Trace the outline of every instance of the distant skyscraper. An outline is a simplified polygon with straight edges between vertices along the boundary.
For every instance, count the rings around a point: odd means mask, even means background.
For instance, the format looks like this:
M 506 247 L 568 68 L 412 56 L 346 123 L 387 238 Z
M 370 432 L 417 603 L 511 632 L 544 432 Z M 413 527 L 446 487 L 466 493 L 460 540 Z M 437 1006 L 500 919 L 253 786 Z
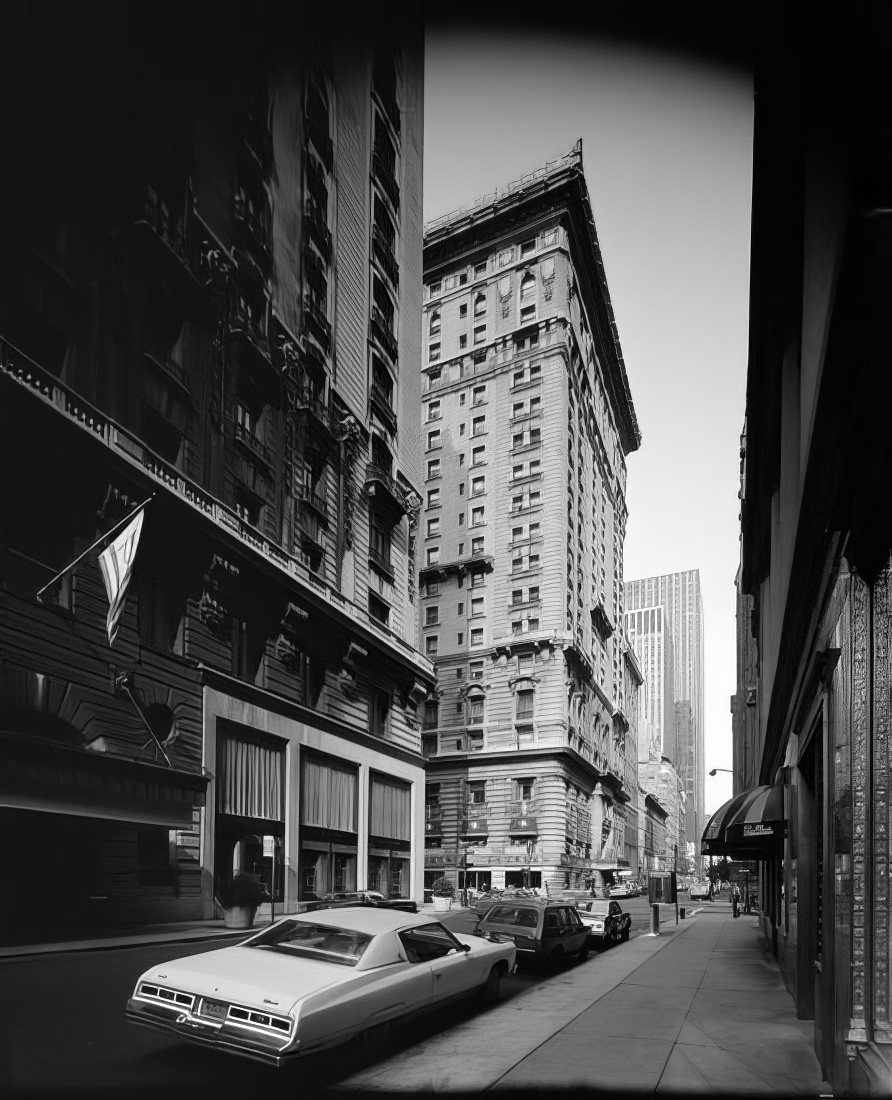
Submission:
M 688 794 L 688 834 L 698 838 L 704 823 L 704 675 L 703 610 L 698 569 L 625 582 L 626 630 L 650 684 L 651 696 L 655 695 L 655 686 L 644 655 L 650 645 L 656 654 L 656 642 L 644 641 L 656 632 L 657 615 L 653 620 L 638 617 L 640 612 L 663 611 L 661 631 L 672 634 L 673 695 L 669 696 L 665 660 L 660 666 L 659 674 L 664 684 L 663 715 L 667 715 L 666 702 L 672 717 L 663 727 L 663 752 L 671 758 Z M 690 711 L 686 708 L 676 709 L 676 703 L 689 703 Z M 674 721 L 683 712 L 683 721 Z M 636 625 L 641 624 L 636 637 Z
M 651 754 L 651 743 L 655 748 L 657 757 L 666 755 L 675 763 L 674 709 L 675 690 L 674 649 L 672 628 L 664 607 L 659 606 L 638 608 L 633 612 L 626 611 L 625 618 L 626 631 L 645 678 L 647 686 L 645 710 L 649 728 L 650 743 L 642 745 L 643 755 L 639 752 L 639 763 L 647 762 Z

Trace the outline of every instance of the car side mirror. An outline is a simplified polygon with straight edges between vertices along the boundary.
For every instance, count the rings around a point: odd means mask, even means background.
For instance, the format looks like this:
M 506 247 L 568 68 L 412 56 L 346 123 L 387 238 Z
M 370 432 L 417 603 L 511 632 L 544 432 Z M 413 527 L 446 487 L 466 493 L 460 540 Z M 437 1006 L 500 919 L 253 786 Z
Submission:
M 470 952 L 472 949 L 470 944 L 462 944 L 461 946 L 463 951 L 466 953 Z

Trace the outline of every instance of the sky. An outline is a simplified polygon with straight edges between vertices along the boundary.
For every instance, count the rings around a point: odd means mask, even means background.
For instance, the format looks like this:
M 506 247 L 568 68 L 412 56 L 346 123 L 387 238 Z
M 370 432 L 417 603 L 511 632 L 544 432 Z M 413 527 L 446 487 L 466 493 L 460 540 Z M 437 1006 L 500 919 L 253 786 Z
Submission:
M 469 203 L 564 154 L 582 138 L 583 164 L 642 443 L 627 459 L 629 517 L 625 546 L 625 579 L 699 569 L 705 621 L 705 768 L 732 768 L 730 699 L 735 690 L 735 579 L 739 557 L 739 447 L 744 418 L 747 350 L 753 95 L 749 73 L 707 54 L 682 52 L 667 45 L 589 33 L 561 36 L 534 30 L 514 32 L 447 26 L 428 27 L 425 56 L 424 215 L 426 221 Z M 708 815 L 731 796 L 731 774 L 706 777 L 705 808 Z

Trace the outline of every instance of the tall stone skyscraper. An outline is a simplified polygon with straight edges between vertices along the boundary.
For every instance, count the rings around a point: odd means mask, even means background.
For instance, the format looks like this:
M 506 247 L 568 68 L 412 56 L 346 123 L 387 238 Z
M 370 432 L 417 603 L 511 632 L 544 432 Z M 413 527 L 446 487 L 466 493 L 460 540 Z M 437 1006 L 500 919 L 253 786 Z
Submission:
M 640 441 L 582 165 L 581 148 L 473 205 L 424 227 L 424 501 L 419 541 L 423 648 L 437 669 L 437 692 L 429 697 L 422 736 L 427 765 L 427 878 L 446 873 L 475 886 L 581 886 L 591 881 L 602 887 L 630 863 L 625 833 L 636 780 L 636 734 L 629 716 L 622 600 L 626 457 Z
M 684 784 L 688 801 L 688 836 L 699 837 L 704 823 L 704 670 L 703 615 L 699 571 L 695 570 L 625 582 L 626 627 L 631 642 L 648 678 L 651 692 L 655 690 L 644 656 L 655 647 L 651 634 L 671 635 L 673 696 L 664 700 L 663 713 L 667 719 L 662 738 L 663 752 L 669 755 Z M 683 709 L 684 721 L 675 722 L 679 712 L 678 703 L 690 704 Z M 646 610 L 663 612 L 647 618 L 639 613 Z M 668 676 L 663 663 L 659 671 L 660 677 Z M 668 694 L 664 683 L 663 694 Z

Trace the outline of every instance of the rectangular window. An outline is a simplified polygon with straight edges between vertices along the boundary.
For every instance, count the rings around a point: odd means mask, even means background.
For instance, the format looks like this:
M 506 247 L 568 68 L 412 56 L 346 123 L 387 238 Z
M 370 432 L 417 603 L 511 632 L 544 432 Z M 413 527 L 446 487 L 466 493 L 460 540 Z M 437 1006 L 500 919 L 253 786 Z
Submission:
M 433 421 L 441 418 L 441 402 L 438 400 L 428 402 L 427 411 L 427 421 Z
M 485 584 L 485 574 L 482 572 L 475 572 L 470 575 L 470 588 L 481 587 Z
M 427 387 L 429 390 L 439 385 L 442 378 L 442 370 L 437 370 L 435 371 L 430 371 L 427 375 Z
M 483 260 L 483 262 L 475 264 L 474 269 L 474 274 L 475 278 L 485 276 L 487 272 L 487 262 Z
M 533 716 L 534 706 L 534 692 L 530 690 L 525 690 L 517 692 L 516 716 L 517 720 L 531 720 Z
M 537 444 L 541 443 L 541 428 L 534 428 L 530 430 L 529 436 L 529 440 L 530 444 Z
M 440 358 L 440 353 L 441 347 L 440 342 L 429 344 L 429 362 L 437 362 Z
M 432 547 L 427 550 L 426 559 L 429 566 L 438 563 L 440 558 L 440 547 Z
M 427 449 L 433 449 L 441 446 L 441 434 L 440 430 L 435 430 L 428 433 L 427 444 Z
M 435 656 L 438 652 L 438 636 L 433 635 L 427 637 L 425 640 L 425 652 L 427 656 Z
M 471 601 L 471 616 L 485 614 L 485 602 L 484 597 L 474 597 Z
M 472 478 L 471 487 L 472 494 L 478 494 L 485 491 L 485 476 L 476 476 Z
M 438 506 L 440 503 L 440 488 L 438 487 L 427 491 L 427 507 Z
M 484 669 L 482 660 L 469 663 L 469 679 L 478 681 L 483 679 Z
M 429 460 L 427 464 L 427 479 L 435 478 L 440 476 L 440 460 L 438 457 L 437 459 Z
M 478 405 L 486 401 L 486 386 L 480 386 L 478 387 L 474 387 L 472 391 L 472 402 L 474 405 Z
M 513 248 L 502 250 L 498 255 L 498 263 L 501 268 L 511 263 L 514 257 L 514 252 Z
M 425 610 L 425 626 L 439 625 L 439 607 L 435 605 L 433 606 L 428 606 Z
M 476 326 L 473 331 L 474 344 L 480 344 L 485 342 L 486 338 L 486 328 L 485 324 L 480 326 Z
M 464 643 L 464 632 L 457 632 L 457 645 L 462 646 Z
M 427 536 L 429 537 L 440 534 L 440 517 L 435 517 L 428 520 L 427 525 Z
M 473 508 L 471 512 L 471 525 L 475 526 L 485 523 L 485 510 L 483 506 Z
M 514 589 L 511 594 L 511 605 L 515 606 L 523 603 L 523 589 Z
M 486 419 L 484 415 L 480 417 L 475 417 L 472 422 L 472 433 L 474 436 L 485 433 L 486 429 Z
M 438 595 L 440 591 L 440 580 L 430 580 L 426 582 L 425 591 L 425 596 L 431 596 Z
M 485 463 L 485 447 L 481 446 L 472 449 L 472 465 L 476 466 Z
M 467 334 L 459 334 L 459 345 L 460 349 L 465 349 L 467 346 Z
M 470 635 L 470 645 L 473 647 L 479 647 L 483 645 L 483 628 L 476 628 L 471 630 Z
M 471 554 L 474 555 L 482 554 L 484 550 L 484 537 L 475 537 L 471 543 Z
M 440 293 L 442 288 L 441 281 L 437 280 L 436 282 L 429 284 L 429 297 Z

